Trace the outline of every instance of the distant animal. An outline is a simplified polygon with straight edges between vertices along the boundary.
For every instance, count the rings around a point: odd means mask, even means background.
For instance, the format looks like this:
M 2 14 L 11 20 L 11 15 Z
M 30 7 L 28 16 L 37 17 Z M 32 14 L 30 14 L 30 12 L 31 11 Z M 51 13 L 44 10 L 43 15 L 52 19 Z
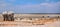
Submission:
M 2 20 L 7 21 L 14 21 L 14 13 L 11 11 L 6 12 L 8 11 L 6 11 L 2 13 L 2 15 L 4 19 Z

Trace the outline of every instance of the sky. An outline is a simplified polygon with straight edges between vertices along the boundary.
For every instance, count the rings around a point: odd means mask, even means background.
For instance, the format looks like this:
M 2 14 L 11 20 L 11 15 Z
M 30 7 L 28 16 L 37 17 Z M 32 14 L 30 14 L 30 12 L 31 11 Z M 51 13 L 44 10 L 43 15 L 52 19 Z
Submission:
M 5 11 L 14 11 L 16 13 L 60 13 L 60 0 L 0 0 L 0 13 L 1 13 Z

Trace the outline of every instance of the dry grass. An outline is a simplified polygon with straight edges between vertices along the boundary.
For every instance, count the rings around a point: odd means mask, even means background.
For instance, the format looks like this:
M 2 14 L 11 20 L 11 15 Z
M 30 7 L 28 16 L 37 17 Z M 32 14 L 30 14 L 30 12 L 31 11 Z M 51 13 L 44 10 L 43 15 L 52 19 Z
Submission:
M 8 26 L 19 25 L 41 25 L 53 23 L 59 20 L 57 19 L 46 19 L 44 20 L 39 20 L 27 21 L 2 21 L 1 20 L 0 25 Z
M 49 24 L 49 23 L 54 23 L 54 22 L 58 21 L 58 19 L 55 18 L 54 19 L 43 19 L 42 21 L 40 18 L 39 20 L 32 20 L 31 22 L 30 21 L 13 21 L 11 22 L 11 21 L 3 21 L 2 19 L 3 19 L 2 16 L 0 16 L 1 19 L 0 19 L 0 24 L 7 25 L 9 26 L 9 25 L 17 25 L 17 24 L 20 24 L 20 25 L 43 25 L 48 23 Z M 18 14 L 18 15 L 15 15 L 16 17 L 20 17 L 21 15 Z M 41 15 L 32 15 L 32 16 L 41 16 Z M 26 16 L 31 16 L 31 15 L 26 15 Z M 21 16 L 25 16 L 25 14 Z M 42 15 L 43 16 L 43 15 Z M 47 16 L 47 15 L 46 15 Z M 59 20 L 60 20 L 60 19 Z
M 51 19 L 45 19 L 45 20 L 36 20 L 32 22 L 33 24 L 37 25 L 37 24 L 47 24 L 47 23 L 53 23 L 59 20 L 54 18 L 54 19 L 51 18 Z M 59 19 L 60 20 L 60 19 Z

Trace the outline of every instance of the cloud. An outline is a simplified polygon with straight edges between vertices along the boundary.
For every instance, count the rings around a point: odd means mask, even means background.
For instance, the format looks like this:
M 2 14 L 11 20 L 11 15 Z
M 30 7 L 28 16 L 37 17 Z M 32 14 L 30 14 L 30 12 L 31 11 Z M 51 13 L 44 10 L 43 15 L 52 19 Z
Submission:
M 5 7 L 13 5 L 11 3 L 7 3 L 3 0 L 0 0 L 0 8 L 4 8 Z
M 3 0 L 0 0 L 0 13 L 3 11 L 9 10 L 6 8 L 11 7 L 12 7 L 12 4 L 11 3 L 7 3 Z
M 59 9 L 60 5 L 60 2 L 55 2 L 57 3 L 47 3 L 35 4 L 31 4 L 23 5 L 19 5 L 15 6 L 18 8 L 19 11 L 21 9 L 23 13 L 23 11 L 26 12 L 30 13 L 28 12 L 32 13 L 30 12 L 35 13 L 33 12 L 40 13 L 60 13 L 60 7 Z
M 3 1 L 1 1 L 0 4 L 0 12 L 5 11 L 10 11 L 11 10 L 16 12 L 17 13 L 60 13 L 60 7 L 59 9 L 60 6 L 60 2 L 52 3 L 45 3 L 35 4 L 31 4 L 19 5 L 13 6 L 11 3 L 7 3 Z M 11 0 L 13 1 L 15 0 Z
M 16 7 L 20 8 L 18 7 L 26 9 L 29 8 L 39 8 L 43 7 L 41 8 L 46 7 L 50 7 L 48 8 L 56 7 L 60 6 L 60 2 L 56 2 L 58 3 L 45 3 L 37 4 L 33 4 L 21 5 L 17 5 Z
M 13 2 L 17 1 L 15 0 L 9 0 L 7 1 Z
M 46 0 L 44 1 L 49 2 L 51 0 Z

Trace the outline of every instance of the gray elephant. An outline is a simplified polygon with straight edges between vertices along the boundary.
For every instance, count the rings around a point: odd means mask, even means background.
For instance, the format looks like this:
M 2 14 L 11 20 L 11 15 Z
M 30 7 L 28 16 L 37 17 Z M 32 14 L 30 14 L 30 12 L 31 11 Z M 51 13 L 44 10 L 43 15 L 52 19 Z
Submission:
M 3 17 L 3 20 L 6 21 L 14 21 L 14 13 L 11 11 L 6 12 L 8 11 L 6 11 L 2 13 Z

